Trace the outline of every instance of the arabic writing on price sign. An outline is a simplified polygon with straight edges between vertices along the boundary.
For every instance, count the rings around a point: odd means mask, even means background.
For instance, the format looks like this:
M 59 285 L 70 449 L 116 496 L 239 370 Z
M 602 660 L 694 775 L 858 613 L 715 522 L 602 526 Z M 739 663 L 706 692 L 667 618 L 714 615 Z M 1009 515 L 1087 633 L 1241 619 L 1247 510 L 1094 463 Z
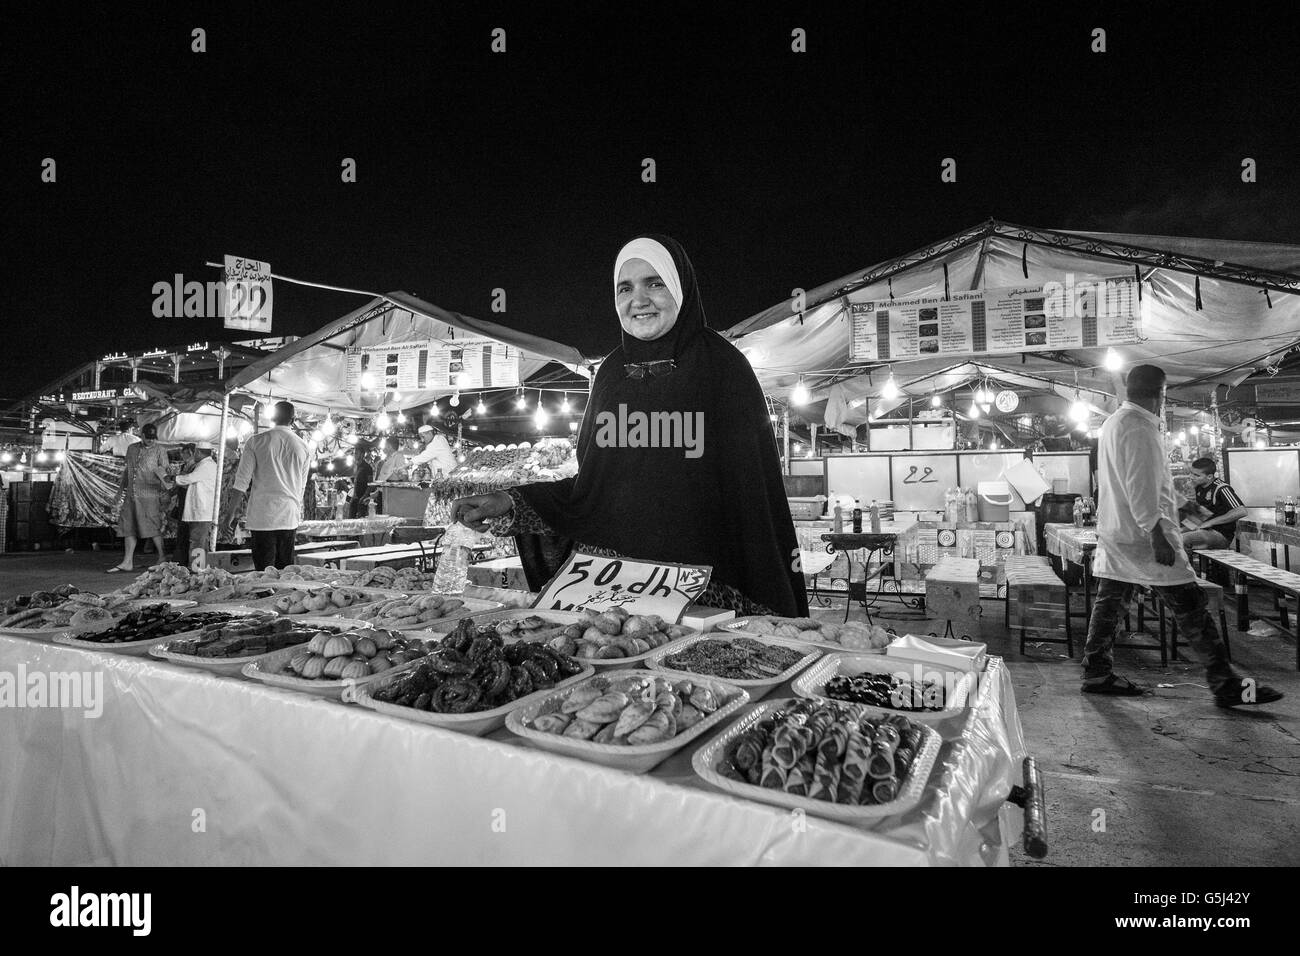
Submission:
M 603 557 L 575 552 L 541 592 L 533 607 L 542 610 L 564 611 L 589 609 L 599 611 L 619 606 L 634 614 L 656 614 L 671 623 L 677 623 L 688 608 L 706 589 L 711 575 L 711 567 L 686 565 L 621 558 Z

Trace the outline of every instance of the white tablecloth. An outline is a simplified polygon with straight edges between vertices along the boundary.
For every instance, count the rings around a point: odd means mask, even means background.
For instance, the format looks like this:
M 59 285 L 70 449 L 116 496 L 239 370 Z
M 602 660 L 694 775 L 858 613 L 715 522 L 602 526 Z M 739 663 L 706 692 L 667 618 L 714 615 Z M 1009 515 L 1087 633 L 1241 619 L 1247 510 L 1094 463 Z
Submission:
M 715 792 L 691 773 L 689 747 L 650 775 L 637 776 L 533 750 L 504 731 L 482 740 L 375 714 L 357 707 L 154 661 L 0 636 L 0 672 L 102 672 L 103 712 L 97 719 L 72 709 L 0 707 L 0 865 L 186 865 L 845 864 L 849 865 L 1006 864 L 1002 833 L 1017 840 L 1020 814 L 1002 800 L 1016 778 L 1023 746 L 1010 683 L 1004 667 L 970 714 L 962 741 L 945 746 L 923 805 L 882 833 L 809 818 L 801 828 L 787 811 Z

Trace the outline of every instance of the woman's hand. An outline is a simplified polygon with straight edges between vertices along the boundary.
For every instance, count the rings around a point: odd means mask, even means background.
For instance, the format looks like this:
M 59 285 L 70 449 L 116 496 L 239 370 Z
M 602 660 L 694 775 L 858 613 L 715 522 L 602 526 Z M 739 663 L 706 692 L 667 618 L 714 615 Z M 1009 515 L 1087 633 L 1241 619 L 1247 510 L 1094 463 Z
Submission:
M 476 531 L 485 533 L 488 529 L 488 519 L 499 517 L 508 513 L 513 508 L 513 502 L 506 492 L 495 492 L 490 494 L 471 496 L 454 500 L 451 506 L 450 515 L 453 523 L 458 521 Z

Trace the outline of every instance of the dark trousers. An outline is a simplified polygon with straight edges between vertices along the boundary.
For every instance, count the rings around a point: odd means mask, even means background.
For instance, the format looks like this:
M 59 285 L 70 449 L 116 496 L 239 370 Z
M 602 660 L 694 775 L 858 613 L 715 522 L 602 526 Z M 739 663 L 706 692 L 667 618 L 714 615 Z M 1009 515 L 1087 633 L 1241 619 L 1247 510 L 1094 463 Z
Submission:
M 251 548 L 253 564 L 256 570 L 263 570 L 271 566 L 280 569 L 295 563 L 295 550 L 294 546 L 296 529 L 251 531 Z
M 1218 694 L 1224 687 L 1241 678 L 1227 660 L 1226 650 L 1212 618 L 1207 612 L 1207 602 L 1203 591 L 1194 581 L 1170 586 L 1152 586 L 1153 590 L 1171 610 L 1180 633 L 1206 668 L 1206 675 L 1211 693 Z M 1092 609 L 1083 661 L 1085 682 L 1103 678 L 1113 671 L 1113 647 L 1118 627 L 1129 610 L 1134 588 L 1132 584 L 1105 578 L 1098 578 L 1098 587 Z
M 189 567 L 190 533 L 189 523 L 182 521 L 177 521 L 177 527 L 174 556 L 174 562 L 185 567 Z

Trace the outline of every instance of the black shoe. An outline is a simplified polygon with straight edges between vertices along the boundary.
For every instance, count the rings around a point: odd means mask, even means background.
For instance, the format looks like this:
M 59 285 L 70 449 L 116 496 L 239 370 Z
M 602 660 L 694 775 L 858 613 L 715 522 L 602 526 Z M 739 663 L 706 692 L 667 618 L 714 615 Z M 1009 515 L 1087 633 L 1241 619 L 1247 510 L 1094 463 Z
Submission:
M 1098 694 L 1114 696 L 1141 696 L 1147 693 L 1145 689 L 1124 677 L 1111 673 L 1103 679 L 1090 681 L 1085 680 L 1081 687 L 1081 692 L 1091 694 Z
M 1282 699 L 1285 694 L 1270 687 L 1262 685 L 1254 686 L 1254 698 L 1246 701 L 1244 689 L 1239 681 L 1233 690 L 1218 693 L 1214 695 L 1215 704 L 1222 708 L 1231 708 L 1239 706 L 1251 706 L 1272 703 Z

